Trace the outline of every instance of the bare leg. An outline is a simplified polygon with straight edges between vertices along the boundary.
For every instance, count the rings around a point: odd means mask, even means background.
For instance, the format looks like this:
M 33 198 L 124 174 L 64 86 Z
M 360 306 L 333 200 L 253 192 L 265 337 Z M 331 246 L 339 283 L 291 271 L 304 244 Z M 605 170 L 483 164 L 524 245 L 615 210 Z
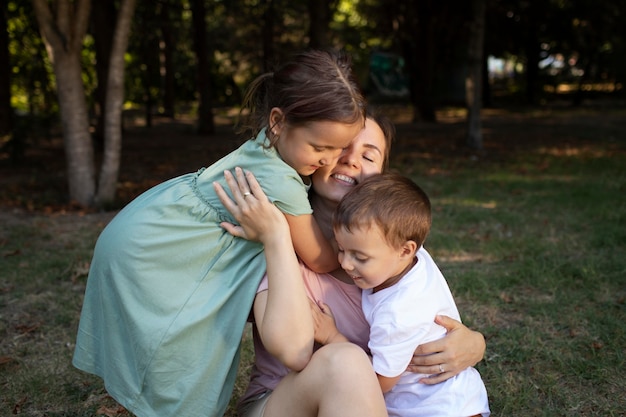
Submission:
M 297 373 L 293 372 L 284 378 L 270 397 L 264 413 L 264 417 L 291 417 L 295 415 L 305 417 L 386 417 L 387 413 L 383 396 L 379 384 L 368 357 L 359 346 L 348 343 L 334 343 L 317 350 L 304 370 Z

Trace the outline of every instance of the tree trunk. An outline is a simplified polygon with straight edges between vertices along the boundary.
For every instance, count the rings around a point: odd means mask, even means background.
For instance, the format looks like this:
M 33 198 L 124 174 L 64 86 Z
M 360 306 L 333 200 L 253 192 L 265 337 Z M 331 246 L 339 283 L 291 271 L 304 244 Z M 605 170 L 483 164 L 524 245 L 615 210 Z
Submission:
M 400 1 L 398 10 L 401 14 L 399 21 L 404 23 L 399 28 L 402 41 L 402 51 L 407 67 L 409 78 L 410 96 L 413 107 L 413 122 L 421 121 L 436 122 L 436 117 L 434 99 L 434 70 L 436 62 L 436 43 L 435 30 L 436 20 L 433 16 L 432 2 L 418 3 Z
M 208 49 L 206 33 L 206 10 L 204 0 L 192 0 L 192 12 L 194 31 L 194 44 L 197 61 L 197 80 L 199 95 L 198 118 L 198 124 L 197 129 L 199 134 L 213 134 L 215 130 L 212 109 L 212 105 L 209 57 L 210 54 Z
M 473 14 L 470 28 L 470 32 L 468 54 L 468 74 L 466 78 L 466 98 L 468 114 L 467 119 L 468 124 L 467 139 L 466 143 L 470 148 L 477 149 L 482 149 L 481 105 L 482 87 L 483 60 L 484 42 L 485 22 L 486 0 L 472 0 L 472 12 Z
M 54 2 L 52 11 L 47 0 L 33 0 L 35 14 L 52 63 L 57 83 L 57 93 L 59 101 L 67 166 L 70 199 L 86 207 L 94 204 L 95 186 L 93 149 L 89 130 L 89 124 L 86 99 L 82 80 L 81 57 L 82 44 L 88 25 L 90 4 L 90 0 L 77 0 L 73 2 L 62 0 Z
M 121 154 L 122 132 L 122 110 L 124 95 L 124 77 L 125 65 L 124 56 L 127 48 L 131 25 L 136 3 L 136 0 L 122 0 L 119 8 L 110 57 L 110 64 L 108 73 L 106 102 L 104 155 L 101 169 L 96 203 L 101 206 L 113 201 L 115 197 L 119 172 Z
M 98 0 L 93 4 L 92 19 L 94 43 L 96 56 L 96 73 L 98 82 L 95 94 L 96 98 L 95 109 L 96 121 L 94 137 L 98 145 L 98 149 L 102 148 L 104 141 L 104 130 L 106 109 L 105 107 L 110 53 L 112 48 L 113 32 L 115 26 L 116 12 L 114 0 Z
M 9 52 L 7 22 L 7 2 L 3 2 L 0 11 L 0 137 L 11 133 L 13 126 L 13 112 L 11 106 L 11 93 L 10 89 L 11 81 L 11 69 Z
M 537 103 L 537 98 L 539 75 L 539 66 L 540 42 L 538 38 L 539 23 L 538 8 L 534 2 L 528 2 L 528 7 L 526 11 L 528 22 L 524 48 L 526 57 L 526 98 L 528 104 L 533 105 Z
M 309 47 L 314 49 L 325 48 L 330 46 L 329 26 L 331 18 L 331 0 L 309 0 L 309 15 L 310 19 L 309 32 Z
M 274 40 L 275 22 L 275 13 L 274 0 L 261 0 L 261 4 L 263 8 L 262 35 L 263 63 L 263 72 L 267 72 L 271 71 L 274 64 L 275 57 L 274 48 L 275 44 Z
M 175 74 L 174 51 L 175 45 L 172 30 L 171 11 L 169 1 L 164 1 L 161 5 L 159 16 L 161 24 L 161 33 L 162 41 L 160 44 L 160 69 L 163 79 L 163 115 L 171 118 L 175 118 Z

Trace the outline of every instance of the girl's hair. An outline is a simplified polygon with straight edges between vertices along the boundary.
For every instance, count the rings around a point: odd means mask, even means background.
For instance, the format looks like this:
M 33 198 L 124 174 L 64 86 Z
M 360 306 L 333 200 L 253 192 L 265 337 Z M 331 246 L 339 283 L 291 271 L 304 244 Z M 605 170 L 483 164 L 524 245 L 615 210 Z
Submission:
M 370 176 L 346 194 L 340 202 L 333 215 L 333 228 L 337 230 L 343 228 L 349 231 L 353 229 L 366 230 L 375 224 L 379 227 L 383 234 L 385 239 L 390 246 L 397 248 L 407 241 L 412 240 L 416 242 L 418 246 L 422 246 L 430 230 L 431 222 L 431 208 L 430 201 L 426 193 L 410 179 L 401 175 L 393 173 L 387 173 Z
M 239 129 L 240 133 L 250 133 L 254 136 L 263 128 L 268 126 L 271 108 L 279 108 L 284 114 L 284 122 L 290 125 L 301 125 L 314 121 L 332 121 L 344 123 L 353 123 L 364 119 L 366 103 L 353 76 L 350 57 L 343 52 L 315 50 L 309 50 L 295 55 L 293 59 L 283 65 L 275 71 L 261 75 L 252 82 L 245 95 L 240 115 L 244 116 Z

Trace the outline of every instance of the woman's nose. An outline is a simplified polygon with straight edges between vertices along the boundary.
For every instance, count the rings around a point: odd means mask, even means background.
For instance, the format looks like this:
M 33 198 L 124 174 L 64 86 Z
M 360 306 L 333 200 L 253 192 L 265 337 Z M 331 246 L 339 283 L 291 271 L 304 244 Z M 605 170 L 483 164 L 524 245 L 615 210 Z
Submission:
M 346 165 L 355 166 L 358 164 L 358 159 L 354 153 L 355 152 L 346 152 L 342 154 L 341 155 L 339 159 L 339 163 L 342 164 Z

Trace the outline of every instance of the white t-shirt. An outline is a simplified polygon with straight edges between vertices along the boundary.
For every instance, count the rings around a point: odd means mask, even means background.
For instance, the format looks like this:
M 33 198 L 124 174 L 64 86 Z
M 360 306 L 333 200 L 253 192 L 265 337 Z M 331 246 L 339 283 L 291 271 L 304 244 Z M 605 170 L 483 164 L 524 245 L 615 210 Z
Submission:
M 444 337 L 447 329 L 434 323 L 435 316 L 441 314 L 460 320 L 460 316 L 449 288 L 445 279 L 428 252 L 422 247 L 416 252 L 417 263 L 401 280 L 392 286 L 374 293 L 371 289 L 362 291 L 362 308 L 370 327 L 369 347 L 373 357 L 373 367 L 379 375 L 390 377 L 402 375 L 399 381 L 385 396 L 389 416 L 413 417 L 422 416 L 472 416 L 480 413 L 484 416 L 490 415 L 486 389 L 478 372 L 473 368 L 469 368 L 455 377 L 437 385 L 427 385 L 417 382 L 426 375 L 405 372 L 417 345 Z

